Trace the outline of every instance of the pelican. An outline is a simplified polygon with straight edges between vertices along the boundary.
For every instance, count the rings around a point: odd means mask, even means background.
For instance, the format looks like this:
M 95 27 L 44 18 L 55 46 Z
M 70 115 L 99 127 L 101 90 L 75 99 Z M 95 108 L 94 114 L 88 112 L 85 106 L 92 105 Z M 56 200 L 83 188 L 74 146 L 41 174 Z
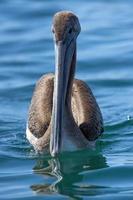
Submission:
M 79 34 L 81 29 L 80 24 L 78 18 L 74 13 L 67 11 L 62 11 L 55 14 L 53 18 L 52 31 L 54 40 L 55 48 L 55 75 L 51 73 L 43 75 L 37 83 L 34 91 L 29 110 L 27 128 L 26 132 L 27 138 L 37 152 L 50 152 L 51 156 L 55 156 L 61 152 L 66 151 L 75 151 L 80 149 L 87 148 L 95 146 L 95 142 L 98 137 L 102 134 L 103 130 L 103 120 L 101 112 L 99 107 L 93 94 L 91 90 L 87 84 L 81 80 L 75 79 L 74 78 L 76 63 L 76 39 Z

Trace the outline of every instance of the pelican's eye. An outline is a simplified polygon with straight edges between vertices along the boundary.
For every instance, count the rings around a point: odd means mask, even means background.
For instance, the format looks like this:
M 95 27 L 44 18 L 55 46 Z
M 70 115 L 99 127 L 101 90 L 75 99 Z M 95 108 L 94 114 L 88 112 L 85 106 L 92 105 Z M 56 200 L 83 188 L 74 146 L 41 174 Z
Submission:
M 72 32 L 72 28 L 70 28 L 68 33 L 71 34 Z
M 55 34 L 55 31 L 53 27 L 52 29 L 52 33 Z

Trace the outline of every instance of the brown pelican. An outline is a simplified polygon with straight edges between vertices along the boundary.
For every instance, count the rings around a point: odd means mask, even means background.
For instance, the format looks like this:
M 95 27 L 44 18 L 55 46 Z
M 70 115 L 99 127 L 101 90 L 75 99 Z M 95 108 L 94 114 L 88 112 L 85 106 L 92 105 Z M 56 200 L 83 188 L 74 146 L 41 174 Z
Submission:
M 55 47 L 55 74 L 49 74 L 43 75 L 37 83 L 34 92 L 29 110 L 27 129 L 26 134 L 28 139 L 33 146 L 35 150 L 40 152 L 45 151 L 50 151 L 51 155 L 54 156 L 63 151 L 73 151 L 78 149 L 82 149 L 90 146 L 94 146 L 95 142 L 98 137 L 103 131 L 103 121 L 100 109 L 91 90 L 86 83 L 80 80 L 74 78 L 75 69 L 76 63 L 76 41 L 77 37 L 81 30 L 78 18 L 76 15 L 71 12 L 67 11 L 63 11 L 55 14 L 53 21 L 52 30 L 54 39 Z

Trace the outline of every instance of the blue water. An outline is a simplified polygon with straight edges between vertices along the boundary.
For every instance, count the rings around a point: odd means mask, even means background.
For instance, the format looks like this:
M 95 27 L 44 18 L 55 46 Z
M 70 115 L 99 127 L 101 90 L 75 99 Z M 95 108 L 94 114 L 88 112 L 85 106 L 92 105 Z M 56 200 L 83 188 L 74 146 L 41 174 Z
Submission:
M 0 199 L 4 200 L 13 199 L 27 200 L 56 199 L 97 199 L 95 200 L 133 199 L 133 55 L 133 0 L 95 0 L 78 0 L 58 1 L 50 0 L 0 0 Z M 104 134 L 97 143 L 96 150 L 88 150 L 71 153 L 65 153 L 56 159 L 52 159 L 48 154 L 40 157 L 36 154 L 26 139 L 25 132 L 27 113 L 35 83 L 39 78 L 43 74 L 54 71 L 54 48 L 50 29 L 53 14 L 60 10 L 71 10 L 78 15 L 81 23 L 82 31 L 78 39 L 78 60 L 77 64 L 76 77 L 86 81 L 92 89 L 96 97 L 103 114 L 105 129 Z

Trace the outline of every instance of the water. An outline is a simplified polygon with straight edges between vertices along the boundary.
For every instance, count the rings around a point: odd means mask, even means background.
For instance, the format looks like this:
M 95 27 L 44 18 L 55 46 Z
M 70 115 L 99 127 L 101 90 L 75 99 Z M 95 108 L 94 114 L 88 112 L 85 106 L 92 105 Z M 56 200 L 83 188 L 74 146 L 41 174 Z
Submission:
M 32 0 L 1 0 L 0 3 L 0 199 L 4 200 L 13 199 L 24 199 L 28 200 L 39 199 L 106 199 L 110 200 L 119 199 L 132 199 L 133 193 L 133 97 L 133 29 L 133 13 L 132 9 L 133 5 L 133 1 L 129 0 L 113 0 L 107 1 L 103 0 L 89 1 L 85 0 L 81 1 L 71 0 L 66 1 Z M 52 36 L 50 29 L 53 14 L 60 10 L 72 10 L 79 16 L 82 27 L 82 31 L 78 39 L 78 59 L 76 77 L 86 81 L 92 89 L 97 99 L 103 114 L 105 126 L 105 132 L 103 136 L 97 143 L 96 149 L 91 151 L 86 150 L 73 153 L 65 153 L 56 159 L 52 159 L 49 155 L 41 156 L 37 156 L 25 138 L 25 131 L 27 112 L 35 83 L 42 74 L 50 72 L 54 70 L 54 54 Z

